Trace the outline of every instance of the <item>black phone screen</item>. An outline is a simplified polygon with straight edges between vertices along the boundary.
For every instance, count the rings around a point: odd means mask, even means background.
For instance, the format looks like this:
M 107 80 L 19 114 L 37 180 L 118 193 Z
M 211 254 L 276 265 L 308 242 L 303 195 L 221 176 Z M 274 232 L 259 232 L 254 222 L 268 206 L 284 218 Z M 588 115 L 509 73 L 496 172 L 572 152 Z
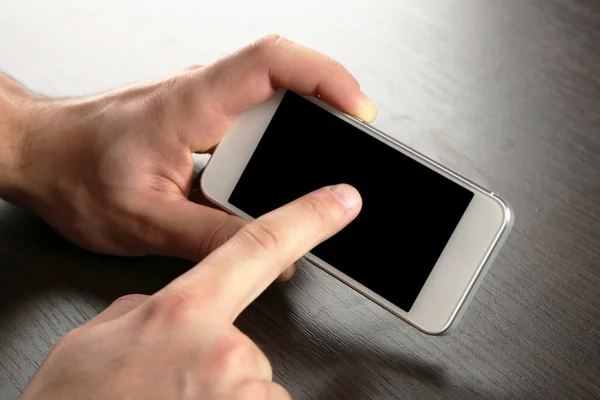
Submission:
M 409 311 L 435 264 L 473 197 L 473 193 L 298 95 L 287 91 L 229 199 L 230 203 L 255 218 L 323 186 L 344 183 L 354 186 L 362 196 L 363 206 L 360 215 L 342 231 L 313 249 L 312 253 L 405 311 Z

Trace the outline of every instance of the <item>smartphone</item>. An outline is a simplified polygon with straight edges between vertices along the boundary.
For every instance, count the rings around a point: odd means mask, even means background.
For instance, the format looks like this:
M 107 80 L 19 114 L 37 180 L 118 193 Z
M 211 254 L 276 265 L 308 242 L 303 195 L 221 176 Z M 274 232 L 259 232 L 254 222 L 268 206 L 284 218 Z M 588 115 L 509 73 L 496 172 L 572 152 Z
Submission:
M 363 207 L 358 217 L 340 232 L 313 249 L 304 258 L 423 332 L 434 335 L 444 334 L 457 322 L 512 227 L 513 214 L 508 204 L 498 196 L 428 158 L 373 127 L 337 110 L 318 98 L 302 96 L 290 91 L 278 90 L 272 98 L 238 117 L 209 160 L 201 178 L 201 190 L 208 199 L 230 212 L 251 220 L 321 187 L 341 183 L 353 185 L 362 195 Z

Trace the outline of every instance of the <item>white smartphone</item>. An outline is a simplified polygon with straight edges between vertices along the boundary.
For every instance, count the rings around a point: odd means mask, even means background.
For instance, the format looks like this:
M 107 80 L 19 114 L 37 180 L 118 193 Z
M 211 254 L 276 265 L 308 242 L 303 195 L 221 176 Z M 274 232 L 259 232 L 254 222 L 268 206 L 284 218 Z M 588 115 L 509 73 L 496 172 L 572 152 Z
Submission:
M 514 218 L 508 204 L 495 194 L 453 172 L 369 125 L 339 111 L 317 98 L 301 96 L 291 91 L 279 90 L 272 98 L 240 116 L 212 155 L 201 177 L 201 190 L 208 199 L 230 212 L 251 220 L 323 186 L 344 183 L 354 186 L 364 199 L 360 215 L 342 231 L 313 249 L 304 258 L 428 335 L 443 334 L 457 322 L 511 228 Z

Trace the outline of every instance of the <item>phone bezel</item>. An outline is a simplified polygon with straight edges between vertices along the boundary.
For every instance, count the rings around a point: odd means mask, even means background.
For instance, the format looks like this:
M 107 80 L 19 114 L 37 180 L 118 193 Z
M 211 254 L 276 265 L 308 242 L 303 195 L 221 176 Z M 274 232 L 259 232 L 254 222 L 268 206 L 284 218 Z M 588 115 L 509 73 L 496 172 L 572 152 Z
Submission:
M 425 333 L 435 335 L 443 334 L 458 321 L 458 317 L 467 305 L 499 248 L 511 229 L 514 217 L 510 206 L 500 197 L 441 165 L 373 127 L 351 116 L 341 112 L 318 98 L 303 96 L 307 100 L 331 113 L 341 119 L 473 192 L 474 197 L 426 281 L 410 311 L 406 312 L 311 253 L 306 254 L 306 259 L 394 314 Z M 248 220 L 253 218 L 227 201 L 279 105 L 286 91 L 280 89 L 269 100 L 239 116 L 209 160 L 202 175 L 200 186 L 203 193 L 208 199 L 230 212 Z M 402 210 L 390 210 L 390 212 L 402 212 Z

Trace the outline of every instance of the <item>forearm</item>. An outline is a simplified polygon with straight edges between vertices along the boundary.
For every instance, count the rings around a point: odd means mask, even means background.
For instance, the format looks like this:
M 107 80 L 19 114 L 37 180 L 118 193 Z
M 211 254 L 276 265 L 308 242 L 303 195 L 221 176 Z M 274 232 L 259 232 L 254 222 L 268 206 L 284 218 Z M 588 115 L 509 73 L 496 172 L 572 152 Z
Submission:
M 22 156 L 27 140 L 28 126 L 32 123 L 28 119 L 28 106 L 35 98 L 17 83 L 5 75 L 0 73 L 0 197 L 13 201 L 19 197 L 23 189 L 21 180 Z

